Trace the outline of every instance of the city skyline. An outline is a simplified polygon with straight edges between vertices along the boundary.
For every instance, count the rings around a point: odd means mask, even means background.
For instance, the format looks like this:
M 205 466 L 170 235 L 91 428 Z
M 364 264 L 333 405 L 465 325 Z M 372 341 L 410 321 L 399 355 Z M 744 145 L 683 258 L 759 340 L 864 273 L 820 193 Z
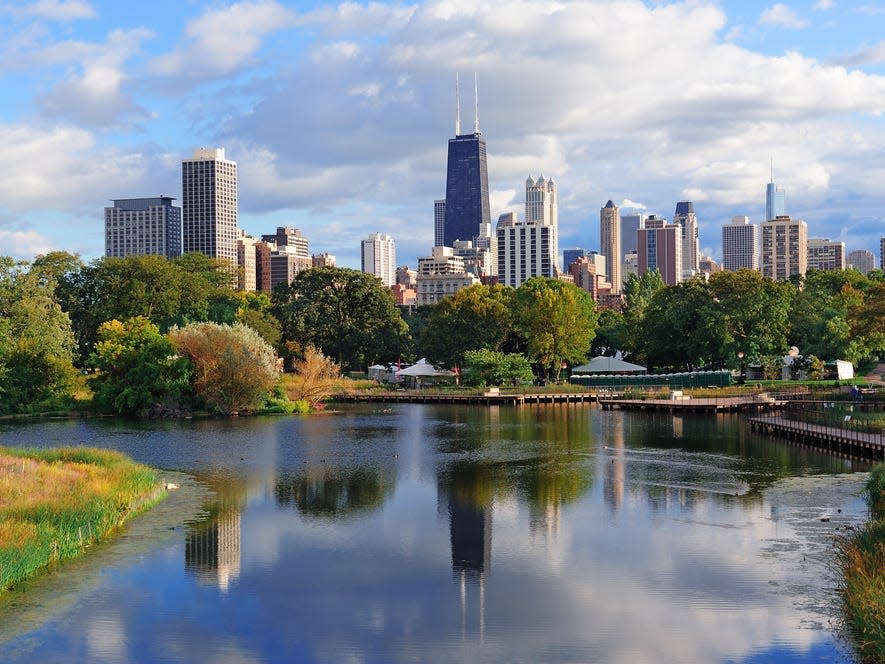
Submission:
M 160 3 L 146 7 L 81 1 L 8 4 L 0 12 L 10 36 L 1 51 L 6 63 L 0 119 L 7 149 L 6 172 L 0 180 L 0 253 L 28 259 L 52 249 L 67 249 L 90 260 L 103 254 L 103 207 L 117 198 L 181 197 L 179 165 L 201 146 L 222 146 L 239 167 L 239 226 L 254 236 L 281 225 L 300 227 L 315 248 L 335 254 L 343 266 L 359 268 L 361 239 L 376 231 L 396 238 L 401 263 L 413 264 L 434 242 L 432 202 L 445 192 L 446 142 L 452 136 L 452 75 L 478 73 L 488 162 L 491 218 L 522 207 L 520 183 L 532 172 L 554 177 L 559 188 L 559 245 L 599 249 L 598 210 L 610 198 L 627 214 L 633 208 L 668 217 L 677 201 L 693 201 L 700 221 L 700 252 L 721 258 L 720 229 L 737 214 L 761 224 L 773 158 L 777 185 L 787 192 L 787 214 L 807 221 L 810 236 L 844 241 L 848 250 L 877 250 L 883 232 L 885 128 L 885 51 L 880 40 L 885 15 L 878 7 L 820 0 L 815 3 L 534 3 L 494 2 L 478 7 L 432 2 L 413 5 L 247 2 L 232 4 Z M 646 49 L 649 35 L 665 36 Z

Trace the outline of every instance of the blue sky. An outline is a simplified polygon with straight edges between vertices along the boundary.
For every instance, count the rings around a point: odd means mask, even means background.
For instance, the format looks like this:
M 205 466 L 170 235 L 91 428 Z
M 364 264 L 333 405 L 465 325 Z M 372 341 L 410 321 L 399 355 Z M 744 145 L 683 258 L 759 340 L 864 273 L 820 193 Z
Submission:
M 330 251 L 341 265 L 359 267 L 359 241 L 372 232 L 390 233 L 397 241 L 398 263 L 415 265 L 417 255 L 428 254 L 433 238 L 433 199 L 444 197 L 446 141 L 454 131 L 454 76 L 479 78 L 480 126 L 487 140 L 493 221 L 503 211 L 523 211 L 525 177 L 542 173 L 556 180 L 559 193 L 560 247 L 598 248 L 598 212 L 608 199 L 671 218 L 678 200 L 694 200 L 699 219 L 702 251 L 720 257 L 721 226 L 739 213 L 761 222 L 771 159 L 791 216 L 807 220 L 810 236 L 845 240 L 848 249 L 877 249 L 885 228 L 885 5 L 882 1 L 703 2 L 460 0 L 417 3 L 231 2 L 164 1 L 141 3 L 76 0 L 0 1 L 0 146 L 0 254 L 29 259 L 50 249 L 67 249 L 92 260 L 103 253 L 103 207 L 113 198 L 180 194 L 180 162 L 200 146 L 223 146 L 239 168 L 240 226 L 254 235 L 295 224 L 310 240 L 311 252 Z M 462 123 L 472 123 L 472 90 L 462 84 Z

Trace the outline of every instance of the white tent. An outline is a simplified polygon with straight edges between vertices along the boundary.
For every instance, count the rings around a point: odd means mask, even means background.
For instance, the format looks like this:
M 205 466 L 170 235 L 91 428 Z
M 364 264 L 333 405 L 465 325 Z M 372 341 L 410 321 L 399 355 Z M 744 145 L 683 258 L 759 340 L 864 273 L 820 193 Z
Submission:
M 446 370 L 438 370 L 423 357 L 413 365 L 409 367 L 400 370 L 397 374 L 401 377 L 447 377 L 454 376 L 453 372 Z
M 645 367 L 620 360 L 613 357 L 603 356 L 598 356 L 591 359 L 588 363 L 573 368 L 571 373 L 576 374 L 598 373 L 601 374 L 645 374 L 647 370 Z

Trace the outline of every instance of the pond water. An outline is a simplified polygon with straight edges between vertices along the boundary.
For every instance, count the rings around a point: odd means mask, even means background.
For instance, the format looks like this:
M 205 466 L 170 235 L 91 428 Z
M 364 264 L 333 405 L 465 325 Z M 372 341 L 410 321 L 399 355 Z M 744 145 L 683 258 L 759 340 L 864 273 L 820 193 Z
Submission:
M 182 485 L 159 507 L 136 519 L 115 539 L 0 597 L 0 661 L 178 662 L 183 661 L 272 662 L 510 661 L 653 662 L 852 662 L 850 652 L 838 635 L 837 576 L 832 565 L 834 537 L 866 520 L 866 508 L 858 496 L 867 468 L 757 435 L 737 416 L 671 416 L 602 411 L 592 406 L 483 407 L 399 405 L 391 407 L 345 406 L 318 416 L 139 422 L 72 420 L 0 426 L 0 444 L 16 446 L 92 445 L 117 449 L 163 470 L 165 477 Z

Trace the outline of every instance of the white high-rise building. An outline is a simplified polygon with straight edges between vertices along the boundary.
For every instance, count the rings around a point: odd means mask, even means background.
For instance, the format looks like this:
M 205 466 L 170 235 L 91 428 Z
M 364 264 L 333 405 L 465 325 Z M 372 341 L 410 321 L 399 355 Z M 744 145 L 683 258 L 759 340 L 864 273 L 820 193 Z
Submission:
M 613 293 L 621 292 L 622 279 L 621 272 L 623 254 L 621 240 L 621 221 L 618 207 L 614 205 L 613 200 L 608 200 L 605 206 L 600 209 L 600 253 L 605 259 L 608 272 L 604 276 L 611 285 Z
M 529 278 L 537 276 L 556 277 L 555 226 L 536 222 L 530 223 L 517 221 L 516 213 L 512 212 L 500 215 L 496 231 L 497 239 L 498 283 L 516 288 Z
M 105 219 L 105 255 L 109 257 L 120 257 L 149 254 L 165 256 L 170 259 L 181 255 L 181 208 L 172 205 L 173 198 L 164 196 L 153 198 L 129 199 L 115 199 L 113 207 L 104 207 Z
M 759 270 L 759 237 L 758 226 L 750 223 L 749 216 L 738 216 L 732 218 L 731 225 L 722 225 L 722 245 L 723 265 L 724 271 L 736 271 L 743 268 L 754 270 Z
M 203 148 L 195 151 L 193 158 L 182 162 L 182 193 L 183 249 L 184 253 L 200 252 L 217 259 L 222 259 L 237 265 L 237 163 L 225 158 L 224 148 Z
M 694 275 L 699 273 L 699 240 L 698 223 L 692 201 L 677 202 L 673 223 L 681 227 L 682 243 L 682 274 L 684 280 Z
M 388 288 L 396 283 L 396 258 L 395 241 L 391 236 L 379 233 L 372 233 L 368 239 L 362 241 L 362 272 L 372 274 L 381 279 L 384 286 Z
M 525 223 L 551 228 L 550 239 L 554 258 L 559 255 L 558 246 L 558 206 L 555 182 L 551 179 L 546 179 L 541 175 L 536 181 L 530 176 L 526 181 L 525 216 Z M 558 267 L 554 259 L 554 271 Z
M 799 275 L 804 276 L 807 270 L 808 252 L 807 225 L 804 220 L 792 220 L 787 214 L 761 224 L 761 244 L 760 255 L 761 269 L 764 276 L 780 281 L 788 280 L 792 275 Z
M 840 241 L 832 241 L 828 239 L 810 238 L 807 242 L 808 259 L 807 264 L 807 270 L 837 271 L 846 269 L 846 254 L 845 243 Z

